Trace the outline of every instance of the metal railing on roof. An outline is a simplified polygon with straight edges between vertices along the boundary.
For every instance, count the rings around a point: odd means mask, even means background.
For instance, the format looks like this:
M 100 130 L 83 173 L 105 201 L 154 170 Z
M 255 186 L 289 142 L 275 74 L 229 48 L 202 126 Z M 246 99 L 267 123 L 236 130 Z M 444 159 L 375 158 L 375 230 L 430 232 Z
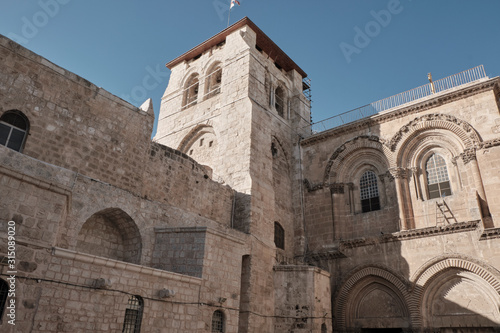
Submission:
M 433 94 L 448 90 L 453 88 L 485 78 L 487 78 L 483 65 L 478 66 L 444 78 L 431 82 L 427 84 L 392 96 L 369 104 L 340 114 L 312 124 L 310 126 L 313 134 L 338 127 L 376 114 L 429 96 Z

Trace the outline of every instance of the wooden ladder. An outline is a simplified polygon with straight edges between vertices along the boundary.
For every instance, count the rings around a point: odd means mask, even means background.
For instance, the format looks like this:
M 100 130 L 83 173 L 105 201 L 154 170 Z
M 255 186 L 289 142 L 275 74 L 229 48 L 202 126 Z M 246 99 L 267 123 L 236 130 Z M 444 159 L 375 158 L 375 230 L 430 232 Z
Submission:
M 449 208 L 449 207 L 444 199 L 443 202 L 436 202 L 436 226 L 442 226 L 446 224 L 451 224 L 451 222 L 456 223 L 457 221 L 454 215 Z

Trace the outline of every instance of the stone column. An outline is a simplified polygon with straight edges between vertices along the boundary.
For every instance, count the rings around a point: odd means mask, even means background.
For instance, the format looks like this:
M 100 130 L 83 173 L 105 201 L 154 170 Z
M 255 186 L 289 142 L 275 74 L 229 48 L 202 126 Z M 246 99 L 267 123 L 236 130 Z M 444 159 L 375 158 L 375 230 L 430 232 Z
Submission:
M 398 206 L 399 210 L 400 230 L 405 230 L 410 229 L 414 226 L 412 210 L 411 205 L 411 200 L 409 190 L 409 186 L 407 181 L 408 175 L 407 169 L 401 168 L 389 168 L 390 175 L 395 179 L 397 196 Z
M 483 218 L 485 228 L 489 228 L 494 227 L 489 210 L 488 204 L 481 176 L 479 167 L 476 159 L 476 155 L 475 148 L 466 149 L 461 155 L 464 165 L 470 163 L 474 183 L 477 193 L 479 197 L 480 203 L 481 214 Z
M 337 239 L 338 231 L 335 229 L 337 228 L 335 218 L 336 209 L 335 206 L 335 200 L 337 196 L 336 194 L 344 194 L 344 184 L 340 183 L 334 183 L 330 185 L 331 199 L 332 220 L 333 237 L 333 241 Z

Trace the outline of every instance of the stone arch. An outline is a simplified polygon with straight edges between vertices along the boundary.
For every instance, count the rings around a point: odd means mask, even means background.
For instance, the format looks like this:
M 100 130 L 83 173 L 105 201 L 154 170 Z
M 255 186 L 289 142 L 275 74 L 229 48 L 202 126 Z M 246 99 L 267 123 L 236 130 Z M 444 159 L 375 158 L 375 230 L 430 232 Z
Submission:
M 220 93 L 222 86 L 222 61 L 216 60 L 208 64 L 207 68 L 204 73 L 205 73 L 204 80 L 204 98 L 207 99 L 216 95 Z
M 410 142 L 420 133 L 424 131 L 440 129 L 452 133 L 459 138 L 463 145 L 464 149 L 473 149 L 479 145 L 482 140 L 479 135 L 470 124 L 451 115 L 445 114 L 428 114 L 416 118 L 400 128 L 392 138 L 386 144 L 392 152 L 398 152 L 393 156 L 398 156 L 397 160 L 408 144 Z M 393 166 L 396 166 L 396 160 L 394 160 Z
M 367 297 L 371 297 L 383 295 L 388 300 L 392 300 L 396 303 L 393 309 L 399 318 L 393 323 L 401 327 L 412 327 L 418 316 L 418 308 L 413 301 L 404 280 L 388 270 L 380 267 L 370 266 L 359 269 L 349 276 L 342 284 L 336 297 L 337 303 L 335 307 L 335 316 L 337 329 L 342 330 L 355 327 L 357 318 L 362 314 L 363 308 L 360 307 L 363 300 L 368 304 Z M 386 321 L 383 325 L 387 328 L 390 328 L 390 322 Z M 401 307 L 398 314 L 396 307 Z M 380 317 L 377 322 L 380 324 Z
M 457 256 L 447 257 L 442 256 L 432 260 L 419 269 L 413 277 L 414 285 L 414 298 L 421 306 L 421 320 L 420 325 L 424 327 L 433 326 L 434 315 L 438 312 L 440 317 L 449 316 L 458 326 L 464 324 L 470 325 L 475 321 L 479 325 L 487 325 L 493 323 L 497 325 L 500 323 L 500 314 L 498 310 L 500 303 L 500 275 L 498 271 L 474 260 Z M 461 323 L 460 318 L 465 315 L 469 317 L 467 323 Z M 473 310 L 468 306 L 473 303 Z M 469 319 L 475 316 L 473 320 Z
M 142 238 L 139 230 L 135 222 L 129 215 L 119 208 L 108 208 L 95 213 L 89 217 L 82 226 L 77 237 L 76 251 L 104 257 L 116 260 L 124 261 L 136 264 L 140 263 L 142 248 Z
M 208 124 L 201 124 L 196 126 L 184 137 L 179 145 L 178 150 L 191 157 L 206 169 L 207 174 L 212 178 L 212 172 L 216 166 L 217 160 L 216 162 L 218 147 L 218 142 L 216 133 L 213 127 Z
M 341 164 L 344 164 L 345 160 L 350 156 L 352 157 L 353 152 L 362 149 L 373 151 L 380 161 L 387 160 L 387 169 L 389 166 L 389 159 L 392 153 L 381 141 L 378 136 L 372 136 L 362 135 L 347 141 L 337 148 L 330 157 L 327 163 L 324 174 L 324 182 L 328 183 L 332 173 L 339 174 L 338 171 Z
M 199 80 L 200 78 L 198 72 L 194 72 L 185 76 L 185 80 L 182 86 L 182 108 L 184 109 L 197 104 L 199 93 L 200 82 Z

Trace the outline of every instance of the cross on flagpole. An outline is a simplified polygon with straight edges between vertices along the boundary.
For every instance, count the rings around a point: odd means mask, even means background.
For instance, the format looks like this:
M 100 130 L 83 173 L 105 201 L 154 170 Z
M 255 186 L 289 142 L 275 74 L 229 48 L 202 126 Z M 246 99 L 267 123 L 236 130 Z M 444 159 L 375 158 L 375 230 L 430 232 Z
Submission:
M 228 17 L 227 27 L 229 27 L 230 19 L 230 15 L 232 7 L 235 5 L 235 2 L 239 7 L 240 3 L 238 0 L 231 0 L 230 3 L 230 5 Z

